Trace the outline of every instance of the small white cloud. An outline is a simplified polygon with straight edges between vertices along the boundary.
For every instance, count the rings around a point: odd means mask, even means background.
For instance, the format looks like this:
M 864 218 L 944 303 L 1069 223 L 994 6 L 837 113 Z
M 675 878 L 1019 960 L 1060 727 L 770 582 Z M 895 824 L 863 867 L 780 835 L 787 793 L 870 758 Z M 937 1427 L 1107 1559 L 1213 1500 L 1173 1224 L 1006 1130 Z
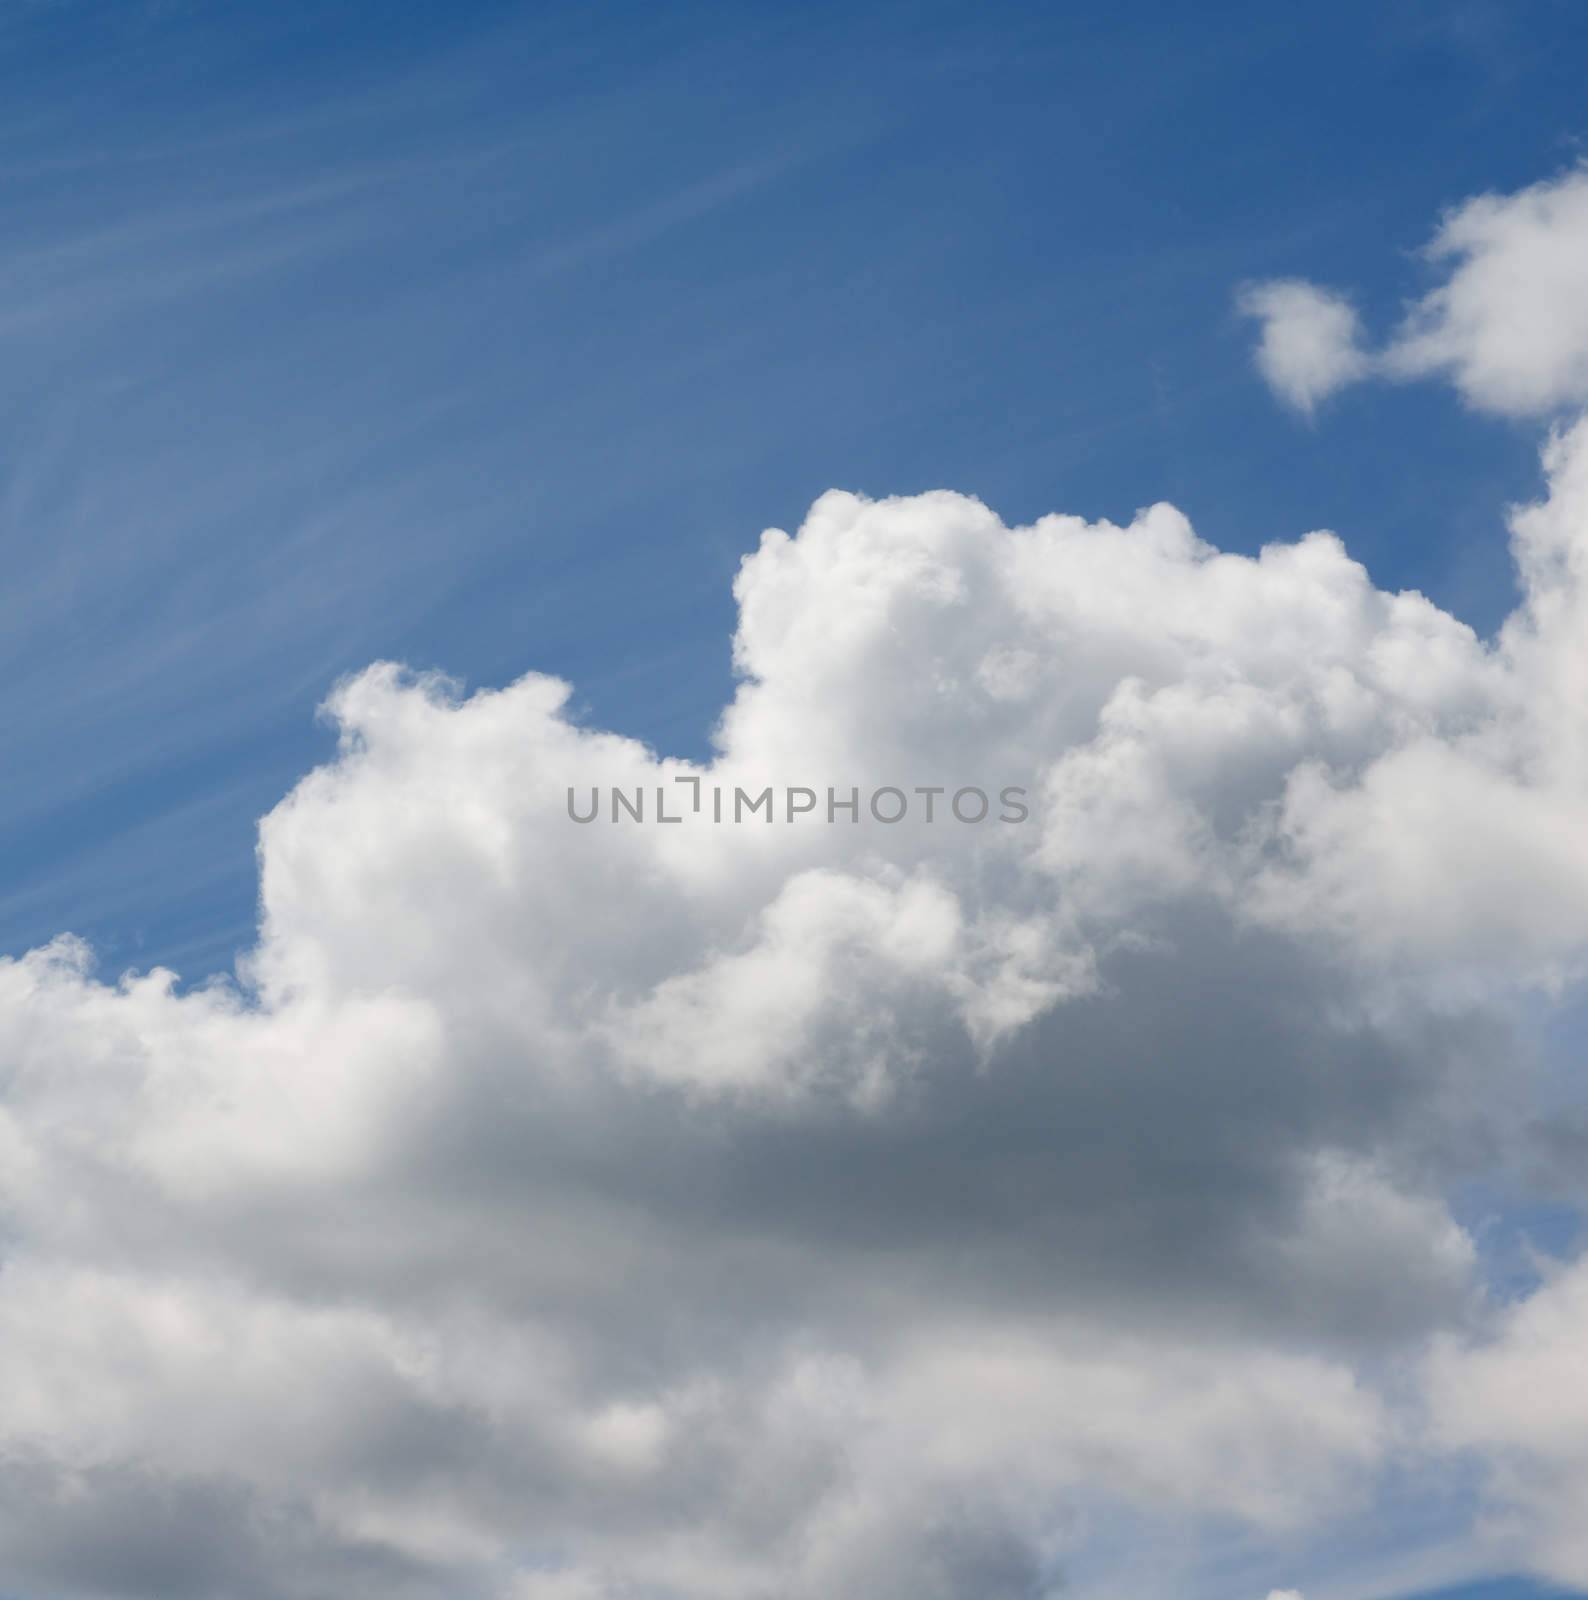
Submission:
M 1303 280 L 1272 280 L 1247 286 L 1237 299 L 1241 311 L 1261 322 L 1262 332 L 1255 360 L 1265 380 L 1280 399 L 1304 415 L 1311 415 L 1318 403 L 1341 388 L 1366 375 L 1372 363 L 1360 345 L 1360 320 L 1346 297 Z
M 1343 386 L 1373 375 L 1400 381 L 1444 376 L 1475 410 L 1516 417 L 1552 417 L 1588 402 L 1588 171 L 1588 165 L 1509 195 L 1481 195 L 1450 211 L 1422 254 L 1445 271 L 1445 279 L 1411 306 L 1398 330 L 1379 351 L 1363 347 L 1358 313 L 1344 296 L 1297 278 L 1250 284 L 1238 295 L 1239 308 L 1263 327 L 1255 360 L 1264 378 L 1280 400 L 1305 415 Z

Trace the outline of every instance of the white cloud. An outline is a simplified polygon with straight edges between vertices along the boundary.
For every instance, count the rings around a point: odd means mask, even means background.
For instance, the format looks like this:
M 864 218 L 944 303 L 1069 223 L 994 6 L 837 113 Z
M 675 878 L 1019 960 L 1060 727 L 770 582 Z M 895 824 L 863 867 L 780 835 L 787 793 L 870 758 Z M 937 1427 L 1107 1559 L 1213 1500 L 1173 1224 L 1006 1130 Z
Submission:
M 1550 443 L 1548 498 L 1513 518 L 1524 603 L 1492 644 L 1417 595 L 1382 593 L 1329 533 L 1235 557 L 1160 505 L 1121 528 L 1057 515 L 1014 529 L 965 496 L 822 497 L 796 536 L 770 531 L 737 577 L 739 687 L 705 769 L 568 720 L 566 686 L 539 675 L 473 697 L 382 665 L 333 695 L 341 747 L 261 824 L 261 935 L 243 987 L 181 993 L 165 973 L 101 983 L 71 940 L 0 965 L 0 1204 L 0 1533 L 17 1587 L 58 1594 L 371 1595 L 1024 1600 L 1051 1587 L 1077 1543 L 1109 1516 L 1222 1519 L 1259 1534 L 1291 1532 L 1360 1502 L 1408 1434 L 1398 1398 L 1377 1379 L 1436 1330 L 1464 1327 L 1476 1297 L 1474 1247 L 1441 1198 L 1471 1147 L 1504 1143 L 1530 1112 L 1499 1000 L 1578 978 L 1588 946 L 1588 422 Z M 1572 1428 L 1513 1396 L 1562 1373 L 1583 1309 L 1568 1274 L 1483 1343 L 1445 1346 L 1429 1389 L 1439 1439 L 1503 1457 L 1502 1492 L 1542 1533 L 1551 1570 L 1579 1573 L 1566 1513 L 1585 1471 Z M 739 787 L 1024 786 L 1030 822 L 635 824 L 570 822 L 567 786 L 673 787 L 677 777 Z
M 1360 318 L 1346 297 L 1303 280 L 1289 279 L 1250 284 L 1239 296 L 1240 310 L 1261 322 L 1261 335 L 1256 357 L 1259 370 L 1276 395 L 1295 410 L 1310 416 L 1320 401 L 1368 373 L 1370 363 L 1361 346 Z
M 1465 202 L 1446 218 L 1426 251 L 1431 261 L 1448 266 L 1449 278 L 1416 305 L 1386 352 L 1385 368 L 1396 376 L 1447 375 L 1474 408 L 1511 416 L 1541 415 L 1588 403 L 1588 297 L 1583 290 L 1588 252 L 1588 168 L 1578 168 L 1510 195 L 1484 195 Z
M 337 692 L 343 749 L 264 822 L 257 994 L 177 993 L 161 975 L 102 986 L 66 944 L 0 970 L 11 1257 L 0 1324 L 7 1446 L 31 1464 L 12 1497 L 30 1574 L 70 1588 L 68 1555 L 155 1473 L 270 1594 L 301 1592 L 292 1563 L 248 1551 L 205 1497 L 225 1490 L 242 1520 L 292 1518 L 304 1573 L 369 1559 L 381 1590 L 617 1593 L 642 1580 L 679 1595 L 1027 1593 L 1080 1501 L 1290 1526 L 1358 1496 L 1391 1437 L 1383 1406 L 1339 1350 L 1448 1319 L 1470 1293 L 1472 1250 L 1405 1154 L 1473 1036 L 1403 996 L 1387 1004 L 1334 934 L 1370 927 L 1406 972 L 1452 949 L 1500 982 L 1571 961 L 1586 931 L 1566 913 L 1575 834 L 1519 830 L 1499 866 L 1428 824 L 1425 854 L 1455 907 L 1432 922 L 1378 861 L 1372 796 L 1419 751 L 1444 752 L 1443 816 L 1484 783 L 1566 817 L 1583 775 L 1560 742 L 1582 614 L 1564 502 L 1521 519 L 1532 599 L 1497 653 L 1419 598 L 1381 595 L 1329 536 L 1243 558 L 1218 554 L 1164 506 L 1123 529 L 1057 517 L 1017 530 L 952 494 L 878 503 L 830 495 L 794 540 L 771 534 L 740 575 L 742 687 L 707 778 L 724 783 L 1028 785 L 1029 825 L 577 825 L 563 810 L 567 784 L 660 784 L 689 769 L 563 719 L 564 688 L 541 677 L 467 699 L 380 667 Z M 1557 899 L 1502 900 L 1506 871 L 1549 848 Z M 1563 440 L 1552 458 L 1560 495 L 1574 494 L 1582 441 Z M 1529 933 L 1490 949 L 1496 915 Z M 1320 826 L 1315 793 L 1345 809 Z
M 1273 280 L 1244 287 L 1237 303 L 1263 326 L 1256 359 L 1265 380 L 1281 400 L 1305 414 L 1342 387 L 1370 376 L 1404 380 L 1446 377 L 1475 410 L 1513 417 L 1553 417 L 1588 404 L 1588 298 L 1581 289 L 1588 269 L 1588 167 L 1579 167 L 1509 195 L 1487 194 L 1469 200 L 1450 211 L 1423 253 L 1445 279 L 1412 304 L 1401 325 L 1377 352 L 1363 346 L 1358 315 L 1345 297 L 1298 279 Z
M 1582 1356 L 1588 1337 L 1588 1261 L 1581 1261 L 1555 1272 L 1542 1288 L 1502 1316 L 1489 1339 L 1477 1341 L 1444 1340 L 1431 1363 L 1429 1387 L 1435 1430 L 1445 1447 L 1476 1451 L 1490 1463 L 1491 1485 L 1502 1514 L 1491 1519 L 1488 1530 L 1502 1560 L 1511 1560 L 1575 1588 L 1588 1583 L 1588 1532 L 1582 1509 L 1588 1502 L 1588 1378 Z
M 1588 695 L 1588 431 L 1587 420 L 1551 442 L 1544 455 L 1552 487 L 1549 499 L 1515 514 L 1512 535 L 1525 595 L 1490 654 L 1466 655 L 1424 601 L 1403 598 L 1410 633 L 1426 628 L 1425 641 L 1403 651 L 1400 642 L 1378 647 L 1381 658 L 1414 694 L 1462 684 L 1441 732 L 1407 723 L 1393 744 L 1344 782 L 1324 764 L 1298 765 L 1287 783 L 1280 829 L 1288 859 L 1259 877 L 1257 888 L 1270 914 L 1338 926 L 1376 960 L 1412 952 L 1453 972 L 1508 968 L 1549 984 L 1578 976 L 1588 932 L 1588 840 L 1581 823 L 1588 796 L 1588 735 L 1576 710 Z

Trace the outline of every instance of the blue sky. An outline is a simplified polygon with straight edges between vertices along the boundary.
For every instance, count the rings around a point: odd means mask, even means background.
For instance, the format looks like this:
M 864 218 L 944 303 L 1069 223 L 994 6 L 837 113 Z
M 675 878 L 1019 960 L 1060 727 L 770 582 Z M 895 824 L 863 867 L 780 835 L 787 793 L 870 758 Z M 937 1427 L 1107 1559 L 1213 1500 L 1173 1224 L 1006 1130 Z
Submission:
M 880 497 L 946 487 L 981 498 L 1012 526 L 1056 509 L 1119 522 L 1166 498 L 1220 547 L 1246 553 L 1319 527 L 1338 530 L 1381 588 L 1416 588 L 1487 634 L 1515 604 L 1504 508 L 1541 493 L 1537 427 L 1474 415 L 1440 385 L 1362 385 L 1302 421 L 1278 406 L 1252 366 L 1253 327 L 1234 308 L 1241 283 L 1296 275 L 1348 286 L 1374 334 L 1434 280 L 1417 251 L 1447 207 L 1553 176 L 1588 154 L 1588 11 L 1571 3 L 1112 5 L 197 5 L 0 4 L 0 516 L 6 757 L 0 772 L 0 952 L 17 955 L 68 929 L 90 940 L 106 972 L 165 963 L 191 983 L 223 970 L 254 939 L 257 822 L 334 744 L 315 710 L 341 678 L 383 658 L 493 686 L 536 668 L 569 679 L 584 720 L 698 758 L 731 691 L 732 577 L 765 526 L 791 527 L 832 486 Z M 1567 1246 L 1577 1227 L 1570 1205 L 1476 1193 L 1467 1214 L 1502 1213 L 1490 1276 L 1505 1281 L 1526 1237 Z M 1438 1600 L 1531 1600 L 1547 1591 L 1503 1576 Z
M 763 526 L 791 524 L 830 485 L 881 495 L 947 485 L 980 495 L 1011 522 L 1057 507 L 1116 519 L 1168 497 L 1227 549 L 1333 526 L 1384 586 L 1413 585 L 1485 628 L 1512 600 L 1499 509 L 1538 487 L 1533 434 L 1464 415 L 1446 392 L 1386 387 L 1346 395 L 1309 428 L 1281 413 L 1254 377 L 1236 283 L 1297 272 L 1353 285 L 1370 326 L 1387 323 L 1428 276 L 1413 254 L 1442 206 L 1548 175 L 1581 153 L 1581 8 L 1472 4 L 1222 8 L 1217 26 L 1183 7 L 379 7 L 11 6 L 3 32 L 5 362 L 0 377 L 8 659 L 2 947 L 16 951 L 67 927 L 89 936 L 110 966 L 169 962 L 189 978 L 226 966 L 252 930 L 252 823 L 328 745 L 312 711 L 337 676 L 383 656 L 492 685 L 533 667 L 570 677 L 593 718 L 679 753 L 698 753 L 729 688 L 730 575 Z

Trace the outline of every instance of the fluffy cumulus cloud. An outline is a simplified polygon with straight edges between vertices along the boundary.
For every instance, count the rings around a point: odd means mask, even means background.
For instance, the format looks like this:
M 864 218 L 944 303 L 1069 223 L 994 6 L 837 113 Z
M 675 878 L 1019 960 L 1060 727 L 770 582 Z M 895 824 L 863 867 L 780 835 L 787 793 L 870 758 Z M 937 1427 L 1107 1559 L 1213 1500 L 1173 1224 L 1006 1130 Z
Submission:
M 1509 195 L 1488 194 L 1468 200 L 1447 215 L 1423 254 L 1444 280 L 1414 303 L 1383 349 L 1370 353 L 1362 346 L 1357 318 L 1349 303 L 1332 291 L 1295 279 L 1251 285 L 1241 294 L 1240 307 L 1262 323 L 1257 363 L 1266 381 L 1283 401 L 1307 414 L 1325 396 L 1371 373 L 1396 379 L 1444 376 L 1476 410 L 1514 417 L 1552 416 L 1588 403 L 1588 297 L 1582 289 L 1588 257 L 1588 167 L 1579 167 Z
M 1413 593 L 1383 593 L 1331 534 L 1231 556 L 1161 505 L 1121 527 L 1058 516 L 1011 528 L 972 498 L 823 496 L 796 535 L 768 532 L 737 578 L 739 687 L 706 766 L 677 761 L 570 716 L 567 685 L 538 675 L 474 696 L 379 665 L 332 696 L 341 746 L 261 824 L 261 934 L 237 981 L 183 991 L 164 971 L 107 981 L 71 939 L 0 964 L 0 1535 L 11 1589 L 35 1596 L 478 1597 L 482 1600 L 1023 1600 L 1056 1592 L 1116 1518 L 1285 1539 L 1362 1504 L 1406 1450 L 1481 1451 L 1558 1574 L 1588 1580 L 1569 1517 L 1588 1471 L 1569 1410 L 1517 1400 L 1566 1378 L 1588 1302 L 1573 1271 L 1497 1322 L 1445 1194 L 1531 1137 L 1513 1002 L 1575 983 L 1588 950 L 1588 423 L 1549 445 L 1549 494 L 1513 519 L 1523 603 L 1492 642 Z M 776 811 L 716 821 L 711 795 L 771 789 Z M 970 787 L 993 797 L 985 821 L 959 821 L 951 800 Z M 872 816 L 869 799 L 897 787 L 910 805 L 896 824 Z M 1002 790 L 1024 790 L 1027 817 L 1003 822 Z M 613 821 L 614 789 L 646 812 Z

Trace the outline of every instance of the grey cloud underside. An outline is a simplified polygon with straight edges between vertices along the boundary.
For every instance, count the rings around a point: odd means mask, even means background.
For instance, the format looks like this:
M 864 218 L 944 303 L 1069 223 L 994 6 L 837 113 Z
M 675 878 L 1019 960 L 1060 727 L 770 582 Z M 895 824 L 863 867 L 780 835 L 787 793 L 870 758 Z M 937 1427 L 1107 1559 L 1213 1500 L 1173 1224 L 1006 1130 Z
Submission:
M 1422 1187 L 1482 1152 L 1473 1127 L 1442 1112 L 1453 1079 L 1480 1083 L 1507 1042 L 1493 1023 L 1434 1016 L 1385 1028 L 1349 1018 L 1350 993 L 1283 940 L 1241 941 L 1219 911 L 1189 906 L 1150 950 L 1122 952 L 1104 965 L 1104 990 L 1039 1019 L 979 1069 L 962 1042 L 945 1037 L 884 1118 L 857 1116 L 847 1101 L 712 1111 L 674 1089 L 635 1095 L 605 1080 L 537 1086 L 526 1061 L 504 1056 L 461 1079 L 375 1176 L 331 1189 L 252 1197 L 247 1207 L 149 1217 L 130 1196 L 106 1204 L 151 1234 L 117 1240 L 116 1268 L 154 1281 L 217 1273 L 309 1306 L 352 1302 L 422 1326 L 476 1318 L 534 1325 L 567 1352 L 566 1398 L 587 1403 L 709 1379 L 741 1395 L 644 1487 L 612 1482 L 525 1430 L 351 1371 L 337 1381 L 322 1475 L 383 1494 L 461 1499 L 505 1536 L 574 1551 L 620 1534 L 643 1554 L 646 1541 L 711 1518 L 729 1541 L 778 1565 L 780 1543 L 821 1498 L 846 1493 L 842 1445 L 819 1439 L 794 1452 L 736 1422 L 794 1341 L 816 1339 L 882 1365 L 939 1325 L 1050 1328 L 1092 1350 L 1170 1322 L 1177 1345 L 1257 1338 L 1300 1349 L 1374 1351 L 1456 1314 L 1467 1288 L 1459 1264 L 1423 1260 L 1420 1238 L 1310 1237 L 1304 1202 L 1305 1158 L 1318 1148 L 1372 1153 Z M 72 1503 L 53 1503 L 38 1468 L 11 1503 L 51 1508 L 28 1514 L 27 1561 L 72 1593 L 262 1594 L 492 1592 L 493 1576 L 348 1541 L 301 1504 L 253 1495 L 245 1481 L 174 1479 L 132 1459 L 93 1471 Z M 1032 1595 L 1031 1547 L 973 1498 L 946 1533 L 896 1529 L 867 1560 L 866 1592 Z M 269 1451 L 272 1401 L 264 1392 L 254 1445 Z M 745 1489 L 746 1463 L 761 1459 L 767 1480 Z M 1463 1097 L 1463 1119 L 1498 1109 Z
M 1356 1239 L 1356 1259 L 1310 1261 L 1276 1275 L 1271 1247 L 1304 1229 L 1305 1158 L 1321 1148 L 1380 1156 L 1413 1184 L 1490 1164 L 1502 1107 L 1493 1069 L 1515 1053 L 1503 1022 L 1485 1014 L 1397 1017 L 1392 1028 L 1350 1014 L 1351 996 L 1281 940 L 1240 941 L 1217 911 L 1190 912 L 1162 949 L 1120 952 L 1103 966 L 1105 989 L 1035 1021 L 982 1066 L 948 1029 L 883 1117 L 861 1117 L 841 1098 L 799 1107 L 706 1108 L 673 1089 L 636 1094 L 609 1082 L 538 1084 L 511 1055 L 478 1069 L 406 1138 L 384 1172 L 362 1183 L 209 1214 L 179 1247 L 214 1262 L 265 1257 L 295 1292 L 313 1298 L 351 1292 L 398 1304 L 460 1294 L 581 1330 L 587 1318 L 611 1319 L 614 1346 L 634 1342 L 636 1361 L 716 1359 L 713 1342 L 808 1314 L 854 1324 L 955 1305 L 1051 1315 L 1107 1306 L 1151 1316 L 1167 1299 L 1179 1316 L 1347 1339 L 1417 1328 L 1456 1286 Z M 638 1328 L 620 1327 L 628 1304 L 652 1307 Z
M 1449 1284 L 1424 1284 L 1391 1259 L 1376 1273 L 1364 1240 L 1359 1304 L 1304 1280 L 1310 1261 L 1280 1282 L 1264 1249 L 1301 1226 L 1302 1158 L 1321 1148 L 1381 1154 L 1414 1179 L 1485 1161 L 1499 1108 L 1482 1090 L 1513 1051 L 1503 1023 L 1487 1015 L 1400 1017 L 1389 1027 L 1352 1014 L 1352 994 L 1281 939 L 1242 940 L 1218 909 L 1187 907 L 1156 949 L 1120 951 L 1103 964 L 1103 989 L 1035 1020 L 984 1064 L 945 1026 L 883 1117 L 860 1117 L 839 1097 L 799 1107 L 709 1109 L 680 1094 L 634 1095 L 582 1084 L 549 1121 L 522 1103 L 524 1085 L 510 1062 L 402 1164 L 403 1179 L 469 1221 L 484 1208 L 516 1222 L 509 1253 L 569 1260 L 598 1247 L 583 1227 L 611 1230 L 625 1261 L 624 1296 L 639 1273 L 687 1318 L 697 1306 L 754 1322 L 763 1308 L 784 1319 L 819 1306 L 823 1316 L 863 1322 L 873 1300 L 891 1317 L 902 1299 L 1052 1313 L 1113 1303 L 1151 1313 L 1163 1297 L 1214 1322 L 1258 1317 L 1340 1335 L 1418 1323 Z M 371 1256 L 363 1241 L 328 1266 L 321 1288 L 355 1275 Z M 468 1241 L 455 1238 L 435 1265 L 443 1280 Z M 404 1193 L 379 1196 L 381 1215 L 404 1215 Z M 522 1288 L 544 1312 L 548 1285 L 527 1278 Z M 405 1280 L 415 1265 L 411 1240 L 392 1267 Z M 600 1272 L 577 1288 L 608 1293 L 612 1279 Z M 698 1351 L 703 1329 L 688 1326 L 680 1348 Z M 506 1259 L 489 1274 L 494 1286 L 514 1276 Z M 1476 1091 L 1451 1106 L 1453 1081 Z
M 54 1465 L 22 1456 L 0 1464 L 0 1537 L 5 1549 L 7 1586 L 20 1593 L 135 1596 L 152 1600 L 195 1600 L 220 1594 L 263 1600 L 282 1594 L 385 1593 L 398 1597 L 432 1594 L 447 1577 L 372 1543 L 362 1548 L 318 1525 L 308 1505 L 260 1501 L 246 1483 L 223 1478 L 177 1479 L 134 1462 L 102 1466 L 66 1480 Z

